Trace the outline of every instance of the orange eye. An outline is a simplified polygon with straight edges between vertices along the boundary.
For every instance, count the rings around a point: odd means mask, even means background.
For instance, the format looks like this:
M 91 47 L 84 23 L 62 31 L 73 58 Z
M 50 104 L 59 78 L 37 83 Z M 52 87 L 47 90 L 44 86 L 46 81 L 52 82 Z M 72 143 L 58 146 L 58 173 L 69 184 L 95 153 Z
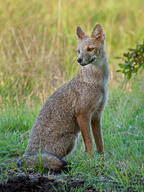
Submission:
M 89 47 L 88 46 L 87 51 L 93 51 L 95 49 L 93 47 Z

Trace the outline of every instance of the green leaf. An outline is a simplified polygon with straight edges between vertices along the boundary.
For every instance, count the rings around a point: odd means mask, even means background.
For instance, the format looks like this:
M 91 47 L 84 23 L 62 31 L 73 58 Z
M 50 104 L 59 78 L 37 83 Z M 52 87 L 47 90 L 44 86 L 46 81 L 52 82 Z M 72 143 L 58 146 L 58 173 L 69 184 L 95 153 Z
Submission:
M 121 72 L 121 70 L 116 70 L 116 72 Z
M 129 81 L 131 77 L 131 73 L 127 73 L 127 78 Z
M 113 58 L 115 59 L 121 59 L 121 57 L 117 56 L 115 57 Z
M 120 66 L 118 67 L 124 68 L 124 65 L 121 63 L 117 64 Z

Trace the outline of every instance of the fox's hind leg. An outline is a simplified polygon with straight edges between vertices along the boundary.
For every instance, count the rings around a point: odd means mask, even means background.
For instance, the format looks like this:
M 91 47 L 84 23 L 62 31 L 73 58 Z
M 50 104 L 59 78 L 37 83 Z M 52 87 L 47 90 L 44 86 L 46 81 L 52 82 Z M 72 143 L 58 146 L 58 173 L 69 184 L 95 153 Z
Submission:
M 47 169 L 51 169 L 55 171 L 59 171 L 62 170 L 67 171 L 71 169 L 69 168 L 67 168 L 67 163 L 62 159 L 66 156 L 71 152 L 74 147 L 76 138 L 76 135 L 72 134 L 65 134 L 60 137 L 59 137 L 55 143 L 49 145 L 45 145 L 43 149 L 44 152 L 31 152 L 33 148 L 30 147 L 34 145 L 29 145 L 29 146 L 26 152 L 23 156 L 24 161 L 27 166 L 30 167 L 35 168 L 33 167 L 42 165 L 42 168 Z M 18 161 L 17 163 L 18 167 L 20 165 L 20 161 Z
M 76 135 L 72 134 L 68 134 L 70 133 L 66 134 L 65 134 L 58 139 L 56 143 L 54 143 L 52 149 L 51 148 L 51 153 L 56 154 L 58 157 L 63 158 L 72 152 L 74 148 L 76 141 L 76 137 L 77 139 Z M 47 151 L 49 150 L 48 148 Z

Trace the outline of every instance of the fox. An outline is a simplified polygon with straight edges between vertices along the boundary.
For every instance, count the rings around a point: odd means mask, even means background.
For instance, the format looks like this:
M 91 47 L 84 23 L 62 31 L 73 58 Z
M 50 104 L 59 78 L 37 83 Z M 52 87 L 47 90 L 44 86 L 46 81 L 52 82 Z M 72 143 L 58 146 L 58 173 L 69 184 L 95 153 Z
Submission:
M 107 99 L 108 92 L 107 87 L 109 76 L 108 61 L 105 49 L 105 36 L 102 28 L 100 24 L 97 24 L 94 28 L 90 36 L 86 35 L 79 25 L 76 30 L 77 40 L 77 50 L 78 56 L 77 61 L 80 69 L 74 78 L 56 90 L 46 101 L 39 113 L 30 132 L 28 142 L 23 158 L 27 166 L 32 168 L 38 165 L 41 157 L 42 168 L 57 171 L 64 169 L 67 165 L 65 157 L 72 152 L 75 147 L 79 133 L 81 132 L 84 143 L 86 153 L 91 152 L 93 147 L 92 142 L 92 135 L 95 142 L 98 154 L 104 155 L 104 144 L 102 136 L 101 123 L 102 112 L 103 112 Z

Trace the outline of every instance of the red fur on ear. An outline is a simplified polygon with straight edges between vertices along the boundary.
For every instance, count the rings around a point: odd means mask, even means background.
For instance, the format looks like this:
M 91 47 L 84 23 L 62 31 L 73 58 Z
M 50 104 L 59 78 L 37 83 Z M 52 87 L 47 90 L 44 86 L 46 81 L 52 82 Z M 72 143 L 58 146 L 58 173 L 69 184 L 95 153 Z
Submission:
M 102 27 L 101 28 L 100 24 L 97 24 L 94 28 L 92 33 L 91 36 L 91 37 L 96 39 L 97 40 L 104 41 L 104 35 Z
M 79 26 L 78 25 L 76 32 L 77 36 L 79 39 L 82 39 L 87 36 L 85 34 Z

